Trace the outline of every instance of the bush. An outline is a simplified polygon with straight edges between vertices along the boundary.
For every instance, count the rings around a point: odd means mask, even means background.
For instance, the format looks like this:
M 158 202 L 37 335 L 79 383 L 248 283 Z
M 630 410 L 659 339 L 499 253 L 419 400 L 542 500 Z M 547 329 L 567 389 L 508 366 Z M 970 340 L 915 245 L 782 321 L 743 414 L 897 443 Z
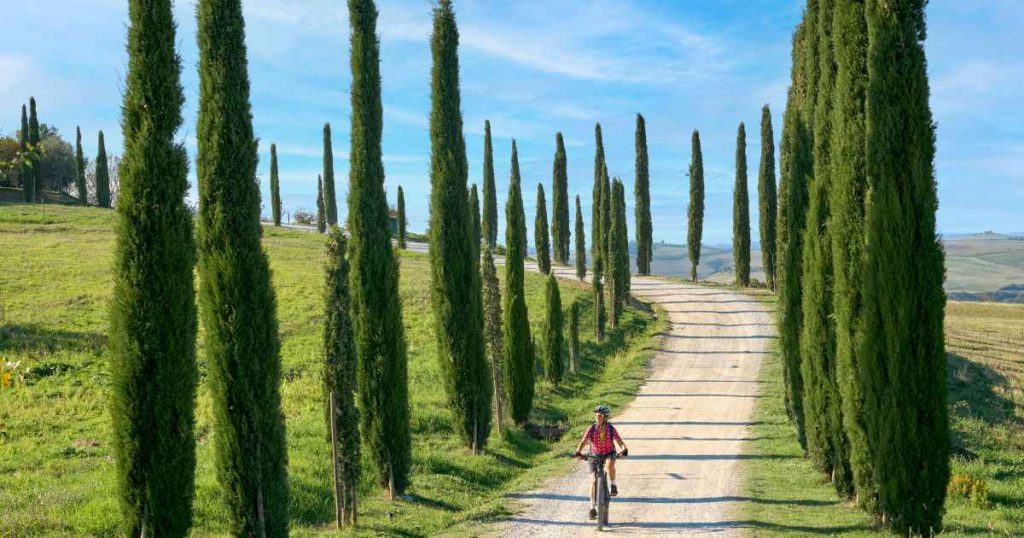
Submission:
M 292 219 L 295 224 L 315 226 L 317 222 L 317 215 L 313 212 L 302 209 L 297 209 L 292 215 Z
M 988 508 L 992 504 L 989 498 L 987 485 L 985 481 L 967 474 L 954 474 L 950 479 L 947 489 L 947 495 L 951 498 L 961 498 L 966 500 L 973 506 L 980 508 Z

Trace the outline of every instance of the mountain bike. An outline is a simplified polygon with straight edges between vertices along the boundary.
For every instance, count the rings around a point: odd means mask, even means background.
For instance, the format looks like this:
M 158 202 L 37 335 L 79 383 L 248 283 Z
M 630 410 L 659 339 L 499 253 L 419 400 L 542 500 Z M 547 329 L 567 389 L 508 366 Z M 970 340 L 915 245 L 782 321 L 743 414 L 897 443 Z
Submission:
M 590 455 L 583 455 L 581 458 L 589 463 L 594 477 L 591 490 L 591 501 L 596 500 L 597 520 L 596 518 L 597 530 L 602 531 L 609 523 L 609 513 L 611 494 L 610 496 L 609 483 L 605 469 L 605 462 L 612 455 Z

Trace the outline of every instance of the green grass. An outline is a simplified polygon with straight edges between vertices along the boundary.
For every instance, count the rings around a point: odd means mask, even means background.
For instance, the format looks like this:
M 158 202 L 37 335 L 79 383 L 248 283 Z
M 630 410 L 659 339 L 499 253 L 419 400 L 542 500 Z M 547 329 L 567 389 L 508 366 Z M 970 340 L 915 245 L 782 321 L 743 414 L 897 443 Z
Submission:
M 0 390 L 0 536 L 47 535 L 120 535 L 110 439 L 106 310 L 111 287 L 112 211 L 47 205 L 0 205 L 0 304 L 3 314 L 0 336 L 0 355 L 14 375 L 14 387 Z M 360 533 L 426 537 L 443 531 L 465 533 L 510 512 L 505 494 L 526 488 L 572 464 L 564 456 L 572 440 L 540 442 L 518 431 L 492 436 L 485 455 L 475 457 L 455 439 L 439 376 L 429 303 L 429 267 L 426 255 L 404 252 L 401 256 L 401 294 L 408 347 L 414 461 L 411 500 L 390 503 L 368 475 L 360 487 Z M 334 534 L 328 446 L 321 412 L 318 353 L 321 329 L 323 237 L 306 232 L 268 228 L 264 236 L 277 292 L 284 375 L 282 393 L 288 439 L 293 535 L 300 536 Z M 599 400 L 618 407 L 631 400 L 654 353 L 654 337 L 664 323 L 647 311 L 632 309 L 625 314 L 621 330 L 599 345 L 592 340 L 589 330 L 582 330 L 583 371 L 559 388 L 540 383 L 532 421 L 579 429 L 589 417 L 589 410 Z M 198 462 L 194 536 L 224 536 L 228 524 L 214 476 L 210 397 L 204 384 L 197 400 Z M 526 288 L 532 329 L 538 337 L 544 298 L 542 277 L 527 273 Z M 581 328 L 593 325 L 589 289 L 573 282 L 561 282 L 563 305 L 578 299 L 583 306 Z M 199 365 L 205 380 L 201 333 Z
M 988 484 L 990 507 L 978 507 L 963 499 L 947 499 L 944 536 L 1024 536 L 1024 397 L 1021 392 L 1024 375 L 1024 305 L 949 302 L 947 309 L 946 326 L 949 373 L 949 406 L 953 441 L 952 474 L 968 474 Z M 785 414 L 782 397 L 781 366 L 778 356 L 767 357 L 761 372 L 762 396 L 756 408 L 751 436 L 755 439 L 747 448 L 751 457 L 743 461 L 745 499 L 741 516 L 755 536 L 785 536 L 818 534 L 850 536 L 870 536 L 878 533 L 869 517 L 848 503 L 841 502 L 824 476 L 817 473 L 803 457 L 792 427 Z M 757 458 L 768 454 L 773 458 Z

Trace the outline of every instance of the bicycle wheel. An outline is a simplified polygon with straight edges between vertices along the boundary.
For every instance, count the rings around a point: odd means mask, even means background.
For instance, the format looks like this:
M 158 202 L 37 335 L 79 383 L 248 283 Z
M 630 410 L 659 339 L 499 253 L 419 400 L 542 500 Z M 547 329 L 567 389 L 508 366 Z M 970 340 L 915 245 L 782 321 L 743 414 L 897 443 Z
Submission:
M 609 493 L 606 477 L 602 476 L 598 478 L 597 489 L 597 512 L 598 510 L 597 526 L 598 530 L 603 530 L 604 527 L 608 525 Z

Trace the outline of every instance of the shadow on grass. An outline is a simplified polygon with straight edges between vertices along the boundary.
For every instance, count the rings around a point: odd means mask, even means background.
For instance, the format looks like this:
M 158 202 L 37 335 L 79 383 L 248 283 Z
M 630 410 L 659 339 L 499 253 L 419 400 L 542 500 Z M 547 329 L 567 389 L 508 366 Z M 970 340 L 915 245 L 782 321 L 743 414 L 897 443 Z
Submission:
M 61 350 L 100 352 L 106 348 L 107 342 L 107 336 L 101 333 L 68 331 L 48 329 L 35 325 L 8 324 L 0 328 L 0 351 L 53 352 Z

